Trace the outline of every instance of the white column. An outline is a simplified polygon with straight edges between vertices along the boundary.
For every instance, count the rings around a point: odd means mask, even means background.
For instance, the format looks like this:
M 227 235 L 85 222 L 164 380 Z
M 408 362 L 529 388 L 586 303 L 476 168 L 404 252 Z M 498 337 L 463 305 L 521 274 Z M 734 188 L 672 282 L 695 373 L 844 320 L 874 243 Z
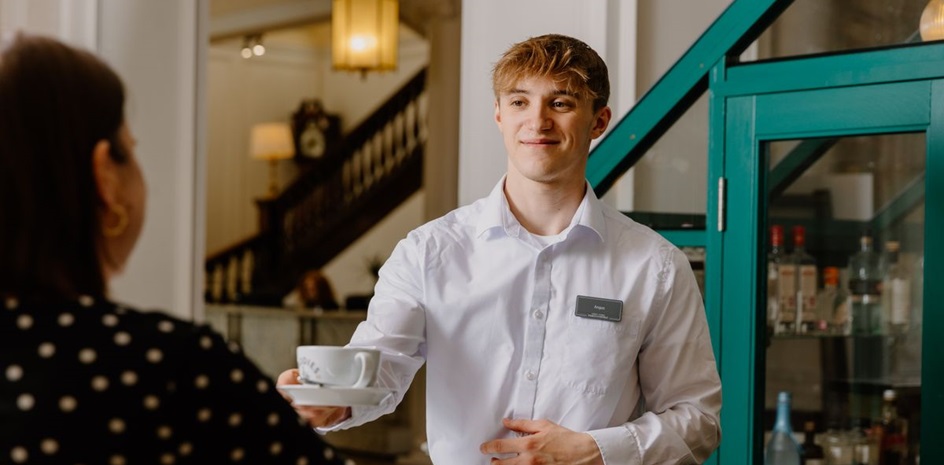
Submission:
M 128 122 L 138 142 L 137 151 L 148 186 L 148 208 L 144 230 L 124 275 L 113 283 L 114 298 L 146 308 L 159 308 L 185 318 L 202 318 L 203 267 L 205 219 L 203 210 L 205 178 L 204 91 L 199 84 L 205 74 L 207 40 L 207 0 L 100 0 L 99 31 L 99 52 L 117 71 L 125 81 L 128 97 L 126 110 Z

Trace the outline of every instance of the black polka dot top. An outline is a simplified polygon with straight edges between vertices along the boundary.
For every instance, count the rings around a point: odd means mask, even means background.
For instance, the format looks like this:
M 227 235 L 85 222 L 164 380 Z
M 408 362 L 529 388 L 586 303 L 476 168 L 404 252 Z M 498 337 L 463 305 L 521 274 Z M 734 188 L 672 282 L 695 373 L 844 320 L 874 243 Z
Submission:
M 196 325 L 159 312 L 140 312 L 108 302 L 82 298 L 76 303 L 32 305 L 12 299 L 0 300 L 0 464 L 125 465 L 170 464 L 346 464 L 319 436 L 301 422 L 291 406 L 277 392 L 273 383 L 233 345 L 229 345 L 207 325 Z

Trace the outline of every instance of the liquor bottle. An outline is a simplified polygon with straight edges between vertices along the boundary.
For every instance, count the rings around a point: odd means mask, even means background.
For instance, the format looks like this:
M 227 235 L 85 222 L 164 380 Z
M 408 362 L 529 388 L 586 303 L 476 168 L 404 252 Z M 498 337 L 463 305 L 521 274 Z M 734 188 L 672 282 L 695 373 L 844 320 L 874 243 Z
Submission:
M 785 264 L 785 252 L 783 246 L 783 227 L 780 225 L 772 225 L 770 228 L 770 238 L 771 248 L 767 258 L 768 269 L 767 274 L 768 283 L 767 290 L 767 324 L 770 331 L 777 333 L 782 316 L 780 275 L 781 277 L 781 266 Z
M 776 419 L 772 433 L 766 445 L 765 458 L 765 465 L 800 465 L 800 451 L 799 446 L 793 436 L 790 422 L 791 398 L 791 393 L 782 390 L 778 395 L 777 413 Z
M 794 329 L 798 334 L 809 333 L 816 329 L 815 319 L 818 270 L 815 259 L 805 250 L 805 227 L 797 225 L 792 228 L 793 236 L 793 250 L 788 259 L 794 266 L 795 274 L 794 279 L 795 283 L 794 288 L 796 295 L 794 302 L 796 307 L 796 324 Z
M 880 465 L 902 465 L 906 463 L 908 449 L 907 436 L 907 422 L 898 416 L 897 408 L 895 404 L 897 397 L 896 391 L 887 388 L 883 393 L 882 417 L 880 421 Z
M 826 465 L 825 456 L 823 447 L 815 443 L 815 423 L 807 420 L 804 424 L 804 441 L 801 447 L 801 463 L 804 465 Z
M 826 324 L 825 332 L 830 334 L 847 335 L 851 334 L 851 322 L 849 294 L 845 288 L 839 286 L 840 269 L 836 267 L 825 267 L 823 271 L 824 285 L 817 298 L 817 313 L 816 318 L 820 325 Z
M 880 257 L 873 249 L 871 236 L 867 233 L 860 236 L 860 251 L 849 258 L 849 289 L 851 296 L 852 324 L 852 333 L 856 335 L 874 335 L 881 334 L 882 325 L 881 294 L 882 273 L 880 263 Z
M 774 317 L 772 318 L 773 330 L 774 334 L 794 334 L 796 330 L 796 267 L 790 258 L 785 252 L 783 238 L 783 227 L 775 224 L 771 229 L 771 253 L 768 259 L 768 279 L 775 275 L 776 299 L 775 305 L 776 309 Z M 772 284 L 769 280 L 768 285 Z
M 885 253 L 883 259 L 883 266 L 884 272 L 882 290 L 882 308 L 886 334 L 893 334 L 900 335 L 906 333 L 909 325 L 911 308 L 911 276 L 899 262 L 899 254 L 900 244 L 896 241 L 887 241 L 885 245 Z

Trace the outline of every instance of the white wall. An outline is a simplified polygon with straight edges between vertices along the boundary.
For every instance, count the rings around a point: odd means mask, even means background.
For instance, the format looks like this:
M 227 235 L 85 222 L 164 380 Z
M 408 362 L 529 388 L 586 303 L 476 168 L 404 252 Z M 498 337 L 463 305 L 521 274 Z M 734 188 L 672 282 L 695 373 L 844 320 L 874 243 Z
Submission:
M 157 2 L 148 0 L 0 0 L 0 34 L 21 30 L 54 36 L 72 44 L 98 52 L 123 78 L 128 93 L 127 120 L 138 142 L 137 151 L 148 185 L 148 211 L 143 233 L 124 274 L 112 283 L 113 298 L 146 308 L 160 308 L 186 318 L 197 316 L 202 312 L 202 259 L 203 253 L 202 118 L 203 104 L 197 99 L 204 65 L 206 0 L 174 0 Z
M 493 116 L 494 95 L 491 88 L 491 71 L 495 62 L 510 45 L 530 37 L 551 33 L 565 34 L 583 40 L 600 54 L 608 64 L 612 93 L 610 103 L 616 118 L 621 117 L 635 100 L 634 53 L 636 0 L 587 0 L 578 2 L 567 0 L 476 0 L 464 3 L 462 14 L 462 50 L 460 97 L 459 205 L 467 204 L 487 194 L 506 170 L 506 156 Z M 623 192 L 615 202 L 631 202 L 631 193 Z
M 636 166 L 635 209 L 641 211 L 688 213 L 704 213 L 706 209 L 708 134 L 708 112 L 707 97 L 703 97 L 662 137 Z M 732 1 L 730 0 L 706 0 L 695 2 L 684 0 L 639 0 L 638 58 L 637 91 L 640 96 L 644 95 L 701 35 Z
M 255 200 L 267 196 L 269 168 L 265 161 L 252 159 L 249 154 L 249 136 L 251 127 L 257 123 L 278 121 L 287 123 L 303 98 L 317 96 L 322 85 L 319 56 L 311 49 L 286 50 L 270 46 L 265 56 L 243 59 L 239 54 L 240 41 L 211 45 L 209 57 L 208 82 L 207 213 L 206 251 L 211 254 L 253 235 L 258 231 L 258 211 Z M 284 186 L 298 173 L 294 162 L 288 160 L 279 162 L 279 186 Z

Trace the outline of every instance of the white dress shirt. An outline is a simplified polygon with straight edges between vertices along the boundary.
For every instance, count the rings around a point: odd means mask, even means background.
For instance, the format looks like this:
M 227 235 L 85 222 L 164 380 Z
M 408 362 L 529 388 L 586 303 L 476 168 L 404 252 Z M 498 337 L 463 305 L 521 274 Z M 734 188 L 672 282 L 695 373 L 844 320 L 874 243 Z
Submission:
M 501 418 L 546 419 L 576 431 L 588 432 L 595 440 L 607 465 L 630 464 L 696 463 L 705 460 L 720 442 L 721 389 L 700 293 L 686 256 L 661 236 L 598 200 L 590 186 L 570 225 L 560 235 L 538 239 L 523 228 L 510 211 L 503 193 L 504 178 L 489 196 L 417 228 L 402 239 L 382 268 L 366 318 L 358 327 L 349 345 L 375 347 L 383 350 L 380 384 L 396 391 L 378 407 L 353 409 L 352 418 L 330 429 L 350 428 L 392 412 L 425 359 L 427 366 L 427 435 L 432 461 L 438 465 L 489 464 L 489 457 L 479 452 L 479 445 L 491 439 L 516 436 L 502 426 Z M 577 295 L 622 301 L 622 321 L 612 322 L 575 316 Z

